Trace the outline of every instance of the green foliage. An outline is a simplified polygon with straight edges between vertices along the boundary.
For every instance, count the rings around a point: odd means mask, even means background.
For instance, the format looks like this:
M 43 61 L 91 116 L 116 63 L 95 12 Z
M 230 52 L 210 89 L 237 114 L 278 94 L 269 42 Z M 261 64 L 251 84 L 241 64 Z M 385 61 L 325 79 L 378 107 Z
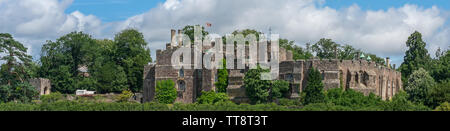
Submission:
M 280 98 L 287 97 L 286 94 L 289 90 L 289 82 L 282 80 L 274 80 L 276 81 L 272 81 L 271 94 L 271 99 L 275 99 Z
M 441 103 L 448 102 L 450 101 L 450 80 L 445 80 L 447 81 L 443 81 L 437 84 L 432 89 L 428 97 L 428 99 L 432 102 L 428 105 L 433 108 L 440 105 Z
M 222 93 L 217 93 L 213 91 L 204 92 L 203 90 L 201 97 L 197 98 L 197 103 L 202 104 L 213 104 L 221 102 L 231 102 L 227 95 L 228 94 Z
M 50 103 L 60 101 L 64 99 L 64 97 L 61 93 L 57 92 L 53 93 L 47 95 L 44 95 L 40 96 L 40 98 L 41 102 L 48 103 Z
M 434 110 L 436 111 L 450 111 L 450 104 L 448 102 L 444 102 L 446 103 L 443 103 Z
M 74 93 L 76 89 L 76 83 L 83 80 L 78 69 L 79 67 L 84 66 L 91 67 L 92 61 L 99 55 L 93 55 L 97 53 L 96 42 L 91 36 L 82 32 L 73 32 L 61 37 L 54 42 L 49 40 L 42 48 L 41 58 L 40 60 L 42 65 L 41 69 L 39 73 L 41 77 L 48 78 L 52 81 L 52 91 L 58 91 L 62 93 Z
M 246 93 L 247 95 L 250 99 L 252 103 L 266 103 L 274 100 L 275 99 L 284 97 L 284 95 L 289 89 L 289 83 L 285 81 L 279 80 L 274 81 L 264 80 L 261 79 L 261 73 L 268 72 L 268 70 L 266 69 L 262 69 L 262 68 L 258 66 L 257 69 L 251 69 L 247 72 L 246 73 L 244 79 L 244 88 L 246 89 Z
M 164 80 L 162 81 L 158 81 L 156 87 L 156 95 L 155 97 L 158 102 L 161 103 L 169 104 L 174 103 L 177 97 L 177 91 L 175 87 L 174 88 L 175 83 L 171 80 Z
M 0 53 L 4 54 L 0 59 L 1 60 L 5 62 L 7 62 L 1 66 L 0 79 L 0 84 L 5 84 L 12 85 L 21 84 L 26 81 L 25 80 L 30 78 L 30 75 L 28 73 L 26 68 L 29 67 L 32 60 L 31 56 L 27 54 L 27 48 L 23 46 L 24 45 L 17 41 L 9 34 L 0 33 Z
M 306 105 L 312 103 L 320 103 L 324 102 L 325 97 L 324 92 L 324 86 L 322 82 L 322 78 L 320 72 L 317 70 L 313 68 L 312 67 L 309 71 L 308 76 L 307 85 L 305 89 L 303 90 L 304 94 L 304 104 Z
M 409 97 L 408 99 L 412 101 L 413 102 L 428 104 L 430 103 L 429 95 L 431 90 L 435 85 L 435 82 L 433 78 L 429 75 L 427 71 L 421 68 L 412 73 L 409 77 L 407 82 L 405 86 L 405 91 L 408 93 Z
M 113 92 L 114 93 L 118 93 L 124 91 L 128 89 L 127 78 L 123 68 L 120 66 L 111 61 L 107 62 L 101 66 L 99 68 L 93 75 L 96 78 L 99 85 L 98 86 L 99 88 L 95 90 L 99 93 L 109 93 Z
M 281 98 L 280 100 L 279 98 L 277 103 L 282 106 L 300 106 L 302 105 L 301 100 L 297 99 L 291 99 L 285 98 Z
M 195 43 L 194 42 L 194 39 L 195 27 L 196 26 L 188 25 L 186 26 L 182 29 L 183 34 L 187 35 L 190 39 L 191 40 L 191 44 Z M 210 33 L 204 30 L 206 29 L 202 26 L 201 28 L 202 30 L 202 34 L 204 38 L 206 36 Z M 197 26 L 201 26 L 199 25 L 195 25 Z M 204 40 L 203 38 L 202 40 Z
M 84 89 L 95 90 L 100 93 L 108 93 L 113 92 L 117 93 L 129 89 L 134 92 L 140 91 L 142 87 L 143 66 L 151 62 L 150 51 L 141 33 L 132 29 L 127 29 L 116 35 L 114 40 L 94 40 L 90 35 L 79 32 L 73 32 L 61 37 L 55 42 L 49 41 L 42 47 L 41 60 L 42 65 L 38 73 L 40 77 L 49 78 L 52 82 L 52 90 L 70 94 L 74 93 L 78 89 Z M 89 77 L 86 78 L 78 68 L 83 66 L 88 67 L 88 71 Z
M 128 86 L 132 92 L 140 92 L 143 86 L 143 67 L 152 61 L 150 55 L 150 51 L 144 38 L 143 34 L 134 29 L 126 29 L 121 32 L 115 36 L 114 40 L 116 44 L 114 47 L 115 51 L 113 60 L 117 62 L 117 66 L 118 65 L 124 68 L 124 71 L 127 76 L 127 80 Z
M 426 44 L 422 39 L 422 34 L 416 31 L 409 37 L 406 43 L 406 45 L 409 49 L 405 52 L 404 61 L 400 67 L 399 70 L 401 71 L 403 79 L 405 79 L 415 71 L 421 68 L 427 69 L 427 65 L 429 64 L 431 58 L 426 48 Z
M 450 80 L 450 50 L 445 51 L 447 52 L 441 54 L 440 56 L 435 59 L 432 60 L 431 65 L 429 71 L 432 77 L 438 82 L 443 81 Z M 437 54 L 439 54 L 438 51 Z
M 384 110 L 389 111 L 426 111 L 431 110 L 426 106 L 425 106 L 422 104 L 417 104 L 412 102 L 408 100 L 408 94 L 405 92 L 401 91 L 396 95 L 395 95 L 391 101 L 387 102 L 384 106 Z
M 262 69 L 262 68 L 258 66 L 257 69 L 251 69 L 247 72 L 245 73 L 244 82 L 244 88 L 246 89 L 246 93 L 247 95 L 250 99 L 252 103 L 264 103 L 269 102 L 269 98 L 270 94 L 269 90 L 270 90 L 271 81 L 261 79 L 261 73 L 265 72 L 269 72 L 268 71 L 267 69 Z
M 129 100 L 133 95 L 133 93 L 131 91 L 125 90 L 118 96 L 117 95 L 116 101 L 119 102 L 128 102 Z
M 365 96 L 363 93 L 355 91 L 351 89 L 349 89 L 345 91 L 343 89 L 339 88 L 334 88 L 326 91 L 325 95 L 326 95 L 325 101 L 329 103 L 332 103 L 336 105 L 351 107 L 370 107 L 378 105 L 383 104 L 383 101 L 372 93 L 368 96 Z
M 218 80 L 215 84 L 215 85 L 218 90 L 218 92 L 222 93 L 226 93 L 228 85 L 228 72 L 226 66 L 226 61 L 224 58 L 222 61 L 222 69 L 219 69 L 218 72 Z
M 306 49 L 303 48 L 294 44 L 294 41 L 290 41 L 287 39 L 279 39 L 279 43 L 280 47 L 281 47 L 287 50 L 292 51 L 293 55 L 293 59 L 295 60 L 304 59 L 309 59 L 313 56 L 311 52 Z
M 29 103 L 33 100 L 37 98 L 39 94 L 37 90 L 32 86 L 28 83 L 20 83 L 12 86 L 8 85 L 1 85 L 0 88 L 0 102 L 8 102 L 12 101 L 24 103 Z
M 318 54 L 316 54 L 319 58 L 324 59 L 332 59 L 337 58 L 335 51 L 337 51 L 337 50 L 340 45 L 334 42 L 330 39 L 321 38 L 317 43 L 312 46 L 312 50 Z

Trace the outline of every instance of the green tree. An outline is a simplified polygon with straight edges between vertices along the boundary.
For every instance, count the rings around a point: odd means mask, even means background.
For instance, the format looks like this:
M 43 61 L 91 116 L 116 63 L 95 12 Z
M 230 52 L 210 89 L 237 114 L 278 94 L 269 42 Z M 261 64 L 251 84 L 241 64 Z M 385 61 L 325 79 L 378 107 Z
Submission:
M 286 94 L 289 90 L 289 82 L 282 80 L 274 80 L 276 81 L 272 81 L 270 93 L 271 93 L 271 97 L 272 101 L 273 99 L 277 99 L 285 97 L 287 97 Z
M 431 110 L 427 107 L 420 103 L 414 103 L 408 100 L 408 95 L 406 92 L 402 91 L 401 91 L 393 97 L 391 101 L 385 102 L 387 103 L 383 105 L 385 111 L 426 111 Z
M 337 54 L 339 55 L 338 58 L 344 60 L 350 60 L 355 59 L 355 56 L 358 57 L 360 56 L 357 56 L 357 53 L 361 51 L 357 50 L 350 45 L 343 45 L 345 46 L 341 46 L 338 50 L 339 53 Z
M 114 39 L 115 43 L 114 49 L 115 51 L 113 60 L 117 62 L 117 66 L 118 65 L 124 68 L 124 72 L 126 73 L 127 77 L 128 86 L 132 92 L 137 92 L 141 91 L 143 84 L 143 67 L 153 60 L 150 56 L 150 51 L 144 38 L 143 34 L 134 29 L 126 29 L 116 35 Z
M 269 93 L 271 82 L 271 81 L 261 79 L 261 73 L 265 72 L 269 72 L 268 71 L 267 69 L 263 69 L 259 66 L 258 65 L 257 69 L 251 69 L 247 72 L 246 73 L 244 79 L 244 88 L 246 89 L 246 93 L 247 95 L 250 99 L 252 103 L 264 103 L 269 101 L 270 91 Z
M 189 25 L 185 26 L 182 30 L 183 34 L 187 35 L 190 39 L 191 40 L 191 44 L 194 44 L 194 39 L 195 41 L 194 37 L 195 29 L 194 31 L 195 27 L 195 26 Z M 207 36 L 210 33 L 204 30 L 206 29 L 202 26 L 201 26 L 202 32 L 203 37 Z M 196 25 L 196 26 L 200 26 L 200 25 Z M 203 38 L 202 40 L 204 40 Z
M 280 47 L 285 49 L 289 51 L 292 51 L 293 55 L 293 59 L 295 60 L 304 59 L 309 59 L 313 57 L 312 53 L 301 47 L 294 44 L 294 41 L 290 41 L 287 39 L 280 39 L 279 41 Z
M 164 80 L 162 81 L 158 81 L 157 83 L 155 93 L 156 91 L 156 97 L 155 95 L 156 100 L 160 103 L 169 104 L 175 103 L 174 102 L 176 99 L 177 95 L 177 91 L 175 87 L 174 88 L 175 83 L 171 80 Z
M 429 105 L 429 106 L 433 108 L 440 105 L 441 104 L 445 102 L 450 102 L 450 80 L 445 80 L 447 81 L 442 81 L 432 88 L 428 98 L 432 101 Z
M 429 104 L 430 103 L 429 96 L 431 89 L 435 86 L 435 82 L 433 78 L 429 75 L 427 71 L 422 68 L 420 68 L 412 73 L 409 77 L 405 87 L 405 91 L 408 93 L 409 97 L 408 99 L 413 102 L 425 104 Z
M 400 67 L 399 70 L 400 70 L 402 74 L 402 78 L 405 79 L 415 71 L 421 68 L 427 69 L 426 66 L 429 62 L 431 58 L 426 48 L 426 44 L 422 39 L 422 34 L 416 31 L 408 38 L 406 44 L 409 49 L 405 52 L 404 61 Z
M 42 47 L 40 60 L 42 65 L 38 74 L 42 77 L 49 78 L 52 82 L 52 91 L 58 91 L 62 93 L 74 93 L 77 87 L 76 87 L 75 83 L 86 80 L 80 74 L 79 67 L 83 66 L 87 66 L 90 72 L 90 69 L 94 63 L 94 59 L 99 58 L 100 53 L 98 51 L 97 45 L 95 40 L 89 35 L 82 32 L 72 32 L 59 38 L 55 42 L 49 41 Z
M 324 102 L 325 97 L 324 92 L 324 86 L 322 82 L 322 78 L 320 72 L 314 68 L 311 68 L 309 71 L 308 75 L 307 84 L 306 88 L 303 90 L 304 94 L 304 101 L 305 105 L 312 103 L 319 103 Z
M 219 93 L 226 93 L 228 85 L 228 72 L 226 66 L 226 61 L 224 58 L 222 61 L 222 69 L 219 69 L 218 72 L 218 80 L 215 84 L 216 88 L 217 88 Z
M 265 72 L 269 72 L 269 70 L 267 69 L 263 69 L 259 66 L 258 65 L 257 69 L 251 69 L 247 72 L 246 73 L 244 79 L 244 88 L 246 89 L 246 93 L 249 97 L 252 103 L 265 103 L 284 97 L 284 94 L 288 93 L 289 87 L 289 83 L 285 81 L 279 80 L 274 81 L 264 80 L 261 79 L 261 74 Z
M 27 54 L 27 48 L 23 46 L 24 45 L 19 42 L 14 40 L 12 36 L 10 34 L 6 34 L 0 33 L 0 53 L 2 53 L 5 55 L 0 58 L 0 60 L 7 62 L 0 67 L 2 67 L 2 71 L 1 75 L 2 79 L 2 84 L 3 84 L 13 85 L 22 83 L 27 79 L 31 77 L 27 74 L 26 69 L 30 65 L 32 57 Z
M 312 46 L 312 50 L 317 53 L 316 54 L 319 58 L 324 59 L 335 59 L 336 57 L 336 52 L 334 51 L 338 51 L 338 48 L 340 45 L 334 42 L 330 39 L 321 38 L 317 43 L 316 43 Z
M 117 66 L 115 62 L 112 61 L 108 61 L 110 62 L 105 62 L 97 71 L 94 75 L 97 80 L 99 87 L 100 88 L 96 89 L 99 93 L 111 93 L 109 92 L 119 93 L 124 91 L 128 89 L 127 78 L 123 68 L 118 65 Z
M 450 50 L 448 50 L 442 53 L 439 53 L 439 51 L 435 54 L 440 54 L 438 58 L 437 56 L 435 60 L 434 58 L 431 63 L 431 68 L 429 69 L 430 73 L 434 79 L 438 82 L 443 81 L 450 80 Z

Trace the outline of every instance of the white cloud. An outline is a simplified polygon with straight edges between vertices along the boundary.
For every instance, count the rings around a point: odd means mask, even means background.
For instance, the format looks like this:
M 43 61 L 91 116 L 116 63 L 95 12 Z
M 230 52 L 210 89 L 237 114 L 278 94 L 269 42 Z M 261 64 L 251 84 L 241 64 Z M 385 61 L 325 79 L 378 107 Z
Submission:
M 426 8 L 407 4 L 398 8 L 392 8 L 385 10 L 362 10 L 356 5 L 339 10 L 322 6 L 324 1 L 304 0 L 288 0 L 284 1 L 262 0 L 228 0 L 224 1 L 210 0 L 167 0 L 166 2 L 155 8 L 143 14 L 131 18 L 122 23 L 117 26 L 117 30 L 123 29 L 127 27 L 133 27 L 141 30 L 150 42 L 152 48 L 164 48 L 163 40 L 169 42 L 169 32 L 171 28 L 181 28 L 187 24 L 203 24 L 209 21 L 214 26 L 207 31 L 224 34 L 237 29 L 252 28 L 267 33 L 270 26 L 273 30 L 273 33 L 279 33 L 282 37 L 294 40 L 299 44 L 310 42 L 314 43 L 321 38 L 330 38 L 341 44 L 348 44 L 366 51 L 385 57 L 389 56 L 394 57 L 394 63 L 400 64 L 406 49 L 405 43 L 409 35 L 416 30 L 422 33 L 430 49 L 434 49 L 438 46 L 445 47 L 450 41 L 447 37 L 449 33 L 449 28 L 445 23 L 449 16 L 436 7 Z
M 53 40 L 63 35 L 73 31 L 82 31 L 90 33 L 90 34 L 100 36 L 103 29 L 101 22 L 98 18 L 92 15 L 85 15 L 78 11 L 68 14 L 65 13 L 66 8 L 72 4 L 72 0 L 1 0 L 0 3 L 0 26 L 0 32 L 11 33 L 27 47 L 29 47 L 29 52 L 35 57 L 39 56 L 41 46 L 43 45 L 46 40 Z
M 421 32 L 430 49 L 434 50 L 438 47 L 447 48 L 450 42 L 450 28 L 448 24 L 449 12 L 435 7 L 427 8 L 407 4 L 401 7 L 384 10 L 362 10 L 356 5 L 341 9 L 336 9 L 324 6 L 324 0 L 286 0 L 282 1 L 262 0 L 168 0 L 145 13 L 134 16 L 123 21 L 103 23 L 96 16 L 84 14 L 78 11 L 67 14 L 63 11 L 73 2 L 69 0 L 59 1 L 55 0 L 0 0 L 0 32 L 8 32 L 24 40 L 28 40 L 34 48 L 40 49 L 42 43 L 35 45 L 40 40 L 53 39 L 72 31 L 84 31 L 100 38 L 112 38 L 114 33 L 127 28 L 134 28 L 139 29 L 150 43 L 149 47 L 153 50 L 153 56 L 156 49 L 162 49 L 170 39 L 170 28 L 179 29 L 187 25 L 212 23 L 214 27 L 206 29 L 210 32 L 222 34 L 229 33 L 237 29 L 251 28 L 267 33 L 270 26 L 274 33 L 279 33 L 281 37 L 296 41 L 300 45 L 309 42 L 313 43 L 322 38 L 330 38 L 341 44 L 348 44 L 361 49 L 384 57 L 391 56 L 396 64 L 400 63 L 406 50 L 405 43 L 409 35 L 416 30 Z M 430 54 L 435 53 L 430 50 Z M 40 52 L 37 50 L 32 53 Z

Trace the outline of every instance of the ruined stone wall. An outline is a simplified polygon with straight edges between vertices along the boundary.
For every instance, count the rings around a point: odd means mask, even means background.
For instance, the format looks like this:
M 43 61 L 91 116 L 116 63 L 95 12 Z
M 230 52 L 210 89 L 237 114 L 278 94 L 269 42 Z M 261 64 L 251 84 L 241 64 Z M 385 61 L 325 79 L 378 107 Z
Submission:
M 315 59 L 294 61 L 292 52 L 282 48 L 279 48 L 279 58 L 280 64 L 279 79 L 288 81 L 290 83 L 289 98 L 298 98 L 300 93 L 308 84 L 308 73 L 313 67 L 321 72 L 325 89 L 337 88 L 352 89 L 363 93 L 368 96 L 371 92 L 381 97 L 385 100 L 390 99 L 399 91 L 402 90 L 401 74 L 393 69 L 387 67 L 363 60 L 343 60 L 331 59 L 323 60 Z M 145 66 L 144 77 L 144 101 L 148 102 L 154 100 L 156 82 L 163 80 L 170 80 L 174 81 L 178 92 L 177 102 L 190 103 L 195 102 L 197 97 L 204 91 L 208 91 L 215 90 L 215 85 L 217 74 L 217 69 L 193 69 L 194 54 L 194 49 L 192 49 L 192 63 L 187 66 L 192 66 L 192 69 L 186 69 L 178 70 L 173 68 L 171 61 L 172 55 L 181 45 L 173 42 L 167 44 L 166 50 L 157 50 L 157 63 Z M 234 54 L 234 69 L 229 69 L 229 84 L 227 92 L 232 101 L 239 103 L 248 103 L 249 101 L 243 86 L 245 74 L 249 69 L 249 62 L 241 59 L 237 59 Z M 214 41 L 211 46 L 203 47 L 199 52 L 203 55 L 216 45 Z M 245 69 L 237 69 L 237 62 L 245 62 Z M 249 58 L 249 45 L 245 46 L 245 59 Z M 270 43 L 268 43 L 267 57 L 270 61 L 271 50 Z M 224 44 L 223 51 L 225 56 L 226 48 Z M 172 30 L 172 39 L 174 34 L 174 30 Z M 237 50 L 235 49 L 235 55 Z
M 51 93 L 51 83 L 49 79 L 39 78 L 33 78 L 35 79 L 30 79 L 29 82 L 32 86 L 34 86 L 41 96 L 42 95 L 47 95 Z

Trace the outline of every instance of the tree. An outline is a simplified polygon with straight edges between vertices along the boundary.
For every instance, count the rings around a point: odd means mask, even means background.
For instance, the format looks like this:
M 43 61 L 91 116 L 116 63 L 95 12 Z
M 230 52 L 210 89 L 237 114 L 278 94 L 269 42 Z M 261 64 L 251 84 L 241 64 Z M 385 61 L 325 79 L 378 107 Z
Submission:
M 252 103 L 264 103 L 269 101 L 269 99 L 270 93 L 269 93 L 271 82 L 267 80 L 262 80 L 261 77 L 261 73 L 265 72 L 269 72 L 268 71 L 267 69 L 263 69 L 259 66 L 258 65 L 257 69 L 251 69 L 247 72 L 246 73 L 244 79 L 244 88 L 246 89 L 246 93 L 247 95 L 250 99 Z
M 442 81 L 434 86 L 431 90 L 431 92 L 429 96 L 430 101 L 433 101 L 428 105 L 433 108 L 440 105 L 441 104 L 445 102 L 450 102 L 450 80 L 445 80 L 447 81 Z
M 162 81 L 158 81 L 156 87 L 155 91 L 156 95 L 155 97 L 156 99 L 159 103 L 170 104 L 174 103 L 177 97 L 177 91 L 175 87 L 174 88 L 175 83 L 171 80 L 164 80 Z
M 217 88 L 219 93 L 226 93 L 227 90 L 226 90 L 228 86 L 228 72 L 226 68 L 226 61 L 224 58 L 222 61 L 222 69 L 219 69 L 218 72 L 218 80 L 215 84 L 216 88 Z
M 190 39 L 191 40 L 191 44 L 194 44 L 194 40 L 195 26 L 190 26 L 192 25 L 188 25 L 186 26 L 182 29 L 183 33 L 183 34 L 187 35 Z M 202 30 L 202 34 L 204 38 L 206 36 L 210 33 L 204 30 L 206 29 L 202 26 L 201 28 Z M 196 26 L 200 26 L 201 25 L 196 25 Z M 203 38 L 202 40 L 204 40 Z
M 307 85 L 303 92 L 304 92 L 304 101 L 305 105 L 312 103 L 319 103 L 324 102 L 325 97 L 323 87 L 324 89 L 324 86 L 322 82 L 322 78 L 320 72 L 314 68 L 311 68 L 308 74 Z
M 421 68 L 427 69 L 427 66 L 426 66 L 429 62 L 431 58 L 426 48 L 426 44 L 422 39 L 422 34 L 416 31 L 408 38 L 406 44 L 409 49 L 405 52 L 404 61 L 400 67 L 399 70 L 401 71 L 403 80 L 404 79 L 406 78 L 410 75 L 416 70 L 420 69 Z
M 124 68 L 125 73 L 127 77 L 128 86 L 132 92 L 138 92 L 142 89 L 143 83 L 143 67 L 152 61 L 150 55 L 150 51 L 144 38 L 143 34 L 134 29 L 126 29 L 121 32 L 115 36 L 114 40 L 115 44 L 114 49 L 115 51 L 113 60 L 117 62 L 116 64 Z
M 94 63 L 95 59 L 100 58 L 101 54 L 95 40 L 89 35 L 82 32 L 72 32 L 59 38 L 55 42 L 49 41 L 42 47 L 40 60 L 42 65 L 39 72 L 39 76 L 46 78 L 49 78 L 52 82 L 52 91 L 58 91 L 62 93 L 74 93 L 77 87 L 76 87 L 75 83 L 86 80 L 80 74 L 79 67 L 86 66 L 91 69 L 88 70 L 90 74 Z
M 434 59 L 432 61 L 429 71 L 432 77 L 438 82 L 443 81 L 450 80 L 450 50 L 445 51 L 447 52 L 442 53 L 438 53 L 436 54 L 441 54 L 441 56 Z
M 119 93 L 129 89 L 127 81 L 127 77 L 125 73 L 123 68 L 112 61 L 108 61 L 110 62 L 105 62 L 93 75 L 96 78 L 99 85 L 99 89 L 95 89 L 100 93 L 111 93 L 109 92 Z
M 17 84 L 12 86 L 10 85 L 1 85 L 0 88 L 0 102 L 8 102 L 12 101 L 24 103 L 28 103 L 32 101 L 34 99 L 36 99 L 39 94 L 37 90 L 33 86 L 28 83 L 19 83 Z
M 413 102 L 425 104 L 429 104 L 430 103 L 429 96 L 431 90 L 434 85 L 435 87 L 435 82 L 433 78 L 429 75 L 427 71 L 422 68 L 420 68 L 412 73 L 409 77 L 405 87 L 405 91 L 408 93 L 409 97 L 408 99 Z
M 250 99 L 252 103 L 266 103 L 274 100 L 280 98 L 284 97 L 284 93 L 285 95 L 289 89 L 289 83 L 285 81 L 279 80 L 274 81 L 264 80 L 261 79 L 261 74 L 265 72 L 269 72 L 269 70 L 267 69 L 262 69 L 258 64 L 257 69 L 251 69 L 247 72 L 246 73 L 244 79 L 244 88 L 246 89 L 246 93 L 247 95 Z
M 287 39 L 279 39 L 279 43 L 280 47 L 281 47 L 289 51 L 292 51 L 293 55 L 293 59 L 295 60 L 304 59 L 308 59 L 312 58 L 313 54 L 312 56 L 311 52 L 310 52 L 303 48 L 294 44 L 294 41 L 290 41 Z
M 345 46 L 340 46 L 338 50 L 339 53 L 337 54 L 339 55 L 338 58 L 344 60 L 350 60 L 355 59 L 355 56 L 358 57 L 360 56 L 357 56 L 357 53 L 361 51 L 357 50 L 350 45 L 343 45 Z
M 4 53 L 5 55 L 1 57 L 0 61 L 1 60 L 7 62 L 1 66 L 2 68 L 2 80 L 3 78 L 2 84 L 14 85 L 19 83 L 23 83 L 26 79 L 30 78 L 26 71 L 26 67 L 30 66 L 31 61 L 32 57 L 27 54 L 27 48 L 23 46 L 20 42 L 15 41 L 11 35 L 10 34 L 6 34 L 0 33 L 0 53 Z
M 318 54 L 316 54 L 319 58 L 324 59 L 335 59 L 337 57 L 336 55 L 338 48 L 341 45 L 337 44 L 330 39 L 321 38 L 317 43 L 312 46 L 312 50 Z
M 271 97 L 272 101 L 273 99 L 277 99 L 285 97 L 287 97 L 286 94 L 289 90 L 289 82 L 282 80 L 274 80 L 276 81 L 272 81 L 270 93 L 271 93 Z

